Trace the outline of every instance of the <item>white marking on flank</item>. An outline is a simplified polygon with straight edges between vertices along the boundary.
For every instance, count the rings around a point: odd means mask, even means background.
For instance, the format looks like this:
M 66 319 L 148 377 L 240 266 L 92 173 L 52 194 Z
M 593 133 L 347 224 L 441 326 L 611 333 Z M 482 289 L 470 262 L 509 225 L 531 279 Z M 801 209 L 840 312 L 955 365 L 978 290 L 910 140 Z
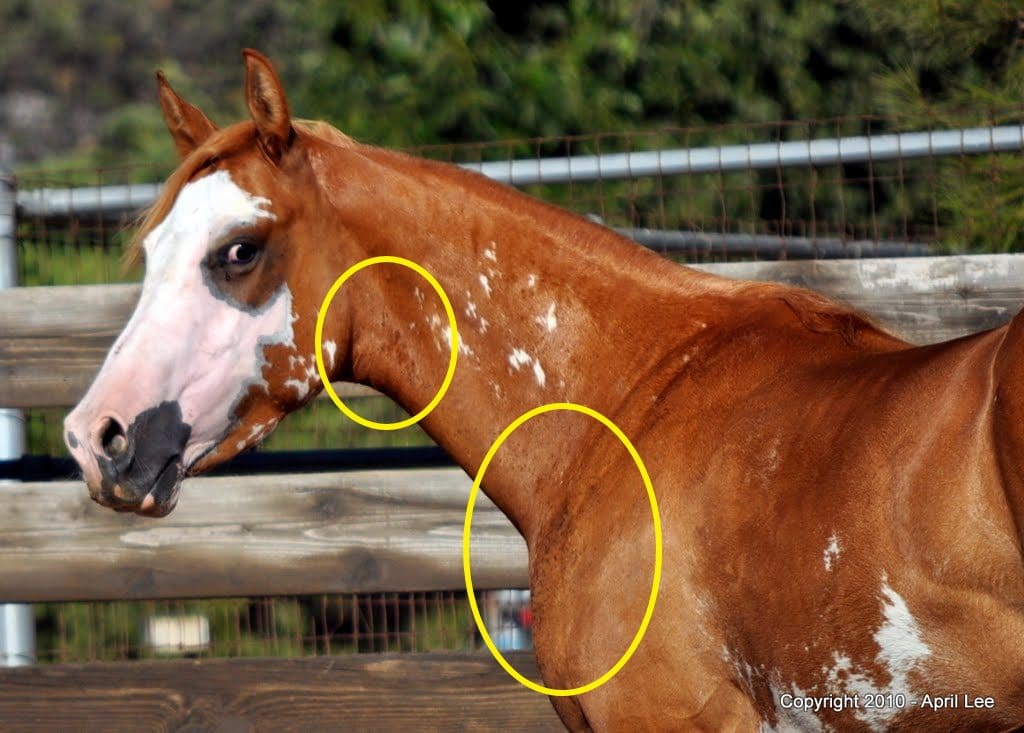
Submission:
M 527 287 L 531 289 L 536 287 L 537 280 L 537 276 L 534 274 L 529 274 L 527 278 Z
M 495 244 L 492 240 L 491 247 L 484 250 L 483 257 L 493 262 L 497 262 L 497 259 L 495 250 L 494 248 Z
M 492 289 L 487 276 L 483 274 L 479 274 L 479 281 L 485 292 L 488 297 L 492 296 L 491 295 Z
M 834 532 L 829 538 L 828 544 L 825 549 L 823 555 L 824 567 L 827 572 L 831 572 L 835 561 L 840 556 L 841 548 L 838 537 Z

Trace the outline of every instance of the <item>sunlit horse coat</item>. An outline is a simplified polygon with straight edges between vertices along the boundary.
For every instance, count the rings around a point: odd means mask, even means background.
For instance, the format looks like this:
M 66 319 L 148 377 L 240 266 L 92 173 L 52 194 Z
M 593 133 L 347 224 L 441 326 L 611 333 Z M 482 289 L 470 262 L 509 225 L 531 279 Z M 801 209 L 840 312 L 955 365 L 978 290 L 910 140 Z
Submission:
M 280 82 L 265 58 L 247 51 L 247 97 L 252 118 L 221 131 L 159 79 L 163 113 L 183 159 L 139 233 L 147 269 L 140 303 L 84 399 L 66 421 L 66 440 L 95 499 L 111 507 L 159 516 L 173 509 L 183 475 L 200 472 L 253 445 L 322 388 L 314 366 L 313 330 L 319 304 L 334 279 L 356 261 L 381 253 L 409 258 L 434 273 L 454 303 L 463 340 L 455 382 L 424 428 L 471 474 L 503 426 L 532 406 L 567 400 L 597 408 L 617 422 L 645 459 L 660 500 L 665 536 L 664 579 L 651 626 L 636 655 L 610 683 L 591 693 L 552 701 L 567 727 L 578 730 L 1005 729 L 1024 723 L 1024 572 L 1021 549 L 1024 401 L 1021 323 L 941 345 L 914 348 L 880 331 L 852 311 L 803 290 L 724 280 L 670 263 L 598 226 L 460 169 L 358 144 L 325 125 L 293 124 Z M 552 412 L 530 422 L 507 442 L 488 471 L 485 491 L 521 531 L 529 545 L 537 659 L 548 687 L 573 687 L 598 677 L 620 656 L 639 624 L 652 578 L 652 518 L 633 462 L 613 434 L 583 415 Z M 376 266 L 352 278 L 329 309 L 324 355 L 332 378 L 372 384 L 414 413 L 432 397 L 446 368 L 451 335 L 438 298 L 418 275 L 399 266 Z

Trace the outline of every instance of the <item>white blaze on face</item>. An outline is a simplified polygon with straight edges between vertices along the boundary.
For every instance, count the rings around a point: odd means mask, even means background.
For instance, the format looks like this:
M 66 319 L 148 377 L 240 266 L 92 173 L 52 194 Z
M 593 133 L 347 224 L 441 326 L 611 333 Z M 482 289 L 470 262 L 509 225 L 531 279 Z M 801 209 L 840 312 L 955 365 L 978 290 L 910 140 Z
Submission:
M 235 417 L 231 414 L 237 402 L 253 384 L 267 387 L 262 375 L 264 347 L 271 344 L 293 344 L 291 293 L 284 284 L 256 309 L 233 303 L 204 278 L 203 263 L 212 247 L 221 245 L 233 231 L 274 215 L 265 208 L 270 202 L 240 189 L 226 171 L 219 171 L 184 185 L 166 218 L 145 238 L 146 272 L 140 300 L 130 320 L 113 347 L 92 387 L 76 411 L 84 415 L 115 414 L 128 425 L 140 412 L 166 401 L 177 401 L 192 432 L 183 460 L 187 466 L 223 438 Z

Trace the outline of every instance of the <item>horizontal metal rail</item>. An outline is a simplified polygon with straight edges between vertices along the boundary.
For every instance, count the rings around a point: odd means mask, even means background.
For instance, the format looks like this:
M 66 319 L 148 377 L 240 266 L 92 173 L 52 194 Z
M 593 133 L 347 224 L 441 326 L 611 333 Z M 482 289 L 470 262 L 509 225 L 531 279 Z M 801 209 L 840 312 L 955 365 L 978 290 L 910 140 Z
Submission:
M 975 155 L 1024 149 L 1024 125 L 1003 126 L 862 136 L 693 148 L 474 163 L 462 165 L 498 181 L 517 186 L 566 183 L 740 171 L 945 156 Z M 127 185 L 25 190 L 16 192 L 19 217 L 40 218 L 101 216 L 113 218 L 138 211 L 154 201 L 160 190 L 160 184 Z
M 716 232 L 659 230 L 640 228 L 616 228 L 615 231 L 655 251 L 670 253 L 693 254 L 704 256 L 754 257 L 762 259 L 838 259 L 914 257 L 935 255 L 935 249 L 929 244 L 897 241 L 847 240 L 831 237 L 814 238 L 799 236 Z

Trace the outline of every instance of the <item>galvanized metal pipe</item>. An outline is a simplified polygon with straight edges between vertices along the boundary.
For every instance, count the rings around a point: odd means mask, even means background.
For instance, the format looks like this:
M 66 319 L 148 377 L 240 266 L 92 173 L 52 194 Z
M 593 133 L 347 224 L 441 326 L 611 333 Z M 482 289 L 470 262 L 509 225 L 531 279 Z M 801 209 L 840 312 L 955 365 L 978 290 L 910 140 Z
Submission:
M 890 134 L 665 150 L 474 163 L 462 164 L 465 168 L 476 170 L 493 179 L 516 186 L 638 178 L 828 165 L 848 163 L 962 155 L 975 155 L 1024 149 L 1024 125 L 1002 126 Z M 17 201 L 20 216 L 45 218 L 98 216 L 115 217 L 140 210 L 154 202 L 161 188 L 158 184 L 125 185 L 32 190 L 18 192 Z
M 35 664 L 36 658 L 34 607 L 28 604 L 1 604 L 0 609 L 0 666 L 21 666 Z M 0 170 L 0 289 L 16 287 L 18 279 L 17 254 L 15 234 L 16 220 L 16 199 L 13 177 Z M 0 461 L 20 458 L 26 452 L 24 414 L 18 409 L 0 408 Z M 2 484 L 11 482 L 0 481 L 0 493 L 3 489 Z

